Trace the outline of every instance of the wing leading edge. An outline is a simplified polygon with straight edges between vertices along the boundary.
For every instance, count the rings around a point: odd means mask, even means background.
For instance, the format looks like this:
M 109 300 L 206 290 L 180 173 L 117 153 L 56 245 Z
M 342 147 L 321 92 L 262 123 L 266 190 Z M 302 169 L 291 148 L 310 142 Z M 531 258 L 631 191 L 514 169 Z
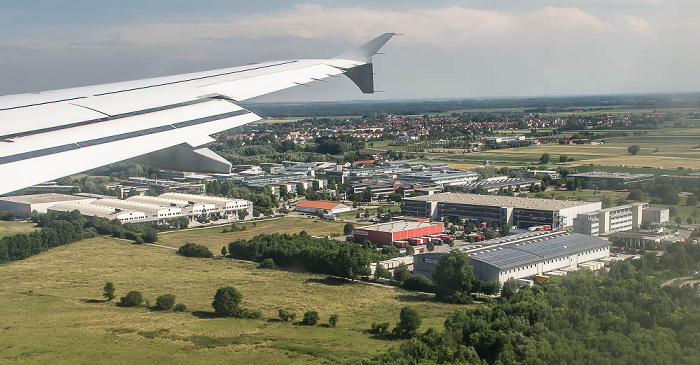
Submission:
M 366 93 L 374 93 L 372 57 L 394 34 L 386 33 L 352 50 L 331 59 L 306 59 L 270 62 L 196 73 L 30 94 L 0 96 L 0 173 L 4 178 L 0 180 L 0 195 L 53 179 L 124 160 L 133 160 L 158 167 L 201 172 L 229 172 L 231 164 L 201 145 L 214 141 L 209 135 L 262 119 L 255 114 L 238 106 L 236 102 L 284 89 L 344 74 Z

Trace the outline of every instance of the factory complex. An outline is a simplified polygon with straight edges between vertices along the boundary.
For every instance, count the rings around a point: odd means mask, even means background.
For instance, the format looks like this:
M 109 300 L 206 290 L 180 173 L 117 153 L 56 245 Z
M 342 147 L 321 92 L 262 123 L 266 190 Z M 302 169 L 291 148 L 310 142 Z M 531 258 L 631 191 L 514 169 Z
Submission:
M 602 268 L 606 261 L 610 261 L 610 243 L 604 239 L 566 231 L 556 232 L 532 232 L 509 236 L 483 242 L 479 244 L 468 244 L 455 246 L 455 248 L 467 253 L 470 257 L 475 276 L 482 281 L 499 281 L 503 283 L 511 278 L 518 279 L 525 279 L 534 277 L 538 275 L 563 275 L 568 271 L 584 268 L 595 270 Z M 433 271 L 445 252 L 431 252 L 414 255 L 413 266 L 414 273 L 423 275 L 431 279 Z

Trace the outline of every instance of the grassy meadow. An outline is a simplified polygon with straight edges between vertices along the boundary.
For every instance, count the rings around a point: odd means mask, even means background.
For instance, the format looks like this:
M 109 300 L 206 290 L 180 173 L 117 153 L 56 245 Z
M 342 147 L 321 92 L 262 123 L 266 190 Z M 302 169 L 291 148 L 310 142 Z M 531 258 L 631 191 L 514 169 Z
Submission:
M 0 221 L 0 238 L 6 236 L 22 233 L 30 233 L 38 229 L 35 224 L 24 221 Z
M 330 281 L 324 276 L 278 269 L 257 269 L 253 263 L 227 259 L 197 259 L 178 256 L 171 250 L 105 238 L 95 238 L 53 249 L 27 259 L 0 266 L 0 305 L 3 309 L 0 342 L 3 346 L 0 362 L 69 364 L 80 363 L 149 363 L 156 364 L 231 363 L 285 363 L 320 364 L 354 363 L 400 343 L 396 341 L 374 338 L 365 332 L 373 321 L 397 322 L 400 308 L 409 304 L 418 309 L 423 318 L 422 330 L 432 327 L 441 328 L 446 313 L 464 307 L 433 302 L 426 297 L 399 289 L 373 286 L 361 283 L 341 283 Z M 139 290 L 152 305 L 159 294 L 174 293 L 177 302 L 187 304 L 188 312 L 181 313 L 153 311 L 145 307 L 122 308 L 101 299 L 102 286 L 108 281 L 115 283 L 117 298 L 130 290 Z M 263 311 L 262 320 L 209 318 L 212 299 L 217 287 L 232 285 L 244 294 L 243 307 Z M 332 314 L 339 314 L 337 328 L 307 327 L 277 321 L 277 311 L 280 307 L 297 312 L 297 321 L 307 309 L 319 311 L 321 325 Z M 192 315 L 198 311 L 204 312 L 204 317 Z
M 207 246 L 214 254 L 218 254 L 223 246 L 228 246 L 229 243 L 238 239 L 249 239 L 257 235 L 265 233 L 298 233 L 304 231 L 313 236 L 329 236 L 342 235 L 345 222 L 331 221 L 320 219 L 286 217 L 284 218 L 242 223 L 235 223 L 240 227 L 246 229 L 234 232 L 222 233 L 223 228 L 230 228 L 230 225 L 217 226 L 167 232 L 159 234 L 158 244 L 178 248 L 186 243 L 194 243 Z

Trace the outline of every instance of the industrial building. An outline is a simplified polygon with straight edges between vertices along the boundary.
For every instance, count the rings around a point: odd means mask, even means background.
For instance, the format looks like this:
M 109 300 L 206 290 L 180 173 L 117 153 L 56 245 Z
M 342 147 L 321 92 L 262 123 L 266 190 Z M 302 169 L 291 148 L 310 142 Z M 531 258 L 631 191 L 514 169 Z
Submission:
M 594 171 L 585 173 L 571 174 L 566 177 L 570 178 L 574 178 L 580 181 L 582 188 L 587 189 L 626 189 L 629 184 L 651 182 L 654 178 L 653 174 L 614 173 Z
M 184 200 L 163 198 L 162 197 L 146 196 L 142 196 L 133 196 L 126 199 L 127 201 L 140 203 L 151 204 L 162 206 L 168 206 L 180 208 L 183 216 L 187 216 L 191 221 L 195 220 L 197 216 L 205 215 L 209 212 L 217 210 L 215 204 L 209 203 L 201 203 Z
M 354 228 L 352 236 L 355 241 L 361 241 L 366 239 L 376 244 L 385 245 L 390 245 L 395 241 L 404 240 L 411 238 L 440 233 L 444 231 L 444 227 L 442 223 L 417 222 L 407 221 L 395 221 L 393 222 L 384 223 Z
M 648 203 L 636 203 L 603 209 L 599 211 L 579 214 L 574 220 L 574 224 L 573 228 L 574 232 L 594 236 L 603 235 L 610 232 L 617 232 L 630 230 L 641 227 L 644 208 L 648 208 Z
M 192 203 L 207 204 L 214 204 L 214 209 L 206 212 L 208 215 L 217 214 L 225 219 L 237 218 L 239 212 L 245 210 L 248 214 L 248 216 L 252 216 L 253 212 L 253 203 L 249 200 L 220 197 L 180 193 L 166 193 L 159 195 L 159 198 L 179 200 L 185 200 Z
M 352 208 L 344 204 L 327 200 L 311 201 L 313 200 L 304 200 L 296 205 L 294 210 L 304 213 L 314 214 L 323 213 L 327 212 L 331 214 L 335 214 L 350 211 Z
M 495 177 L 459 186 L 470 192 L 480 187 L 490 194 L 494 194 L 502 190 L 507 191 L 509 188 L 512 191 L 529 191 L 531 186 L 541 186 L 541 180 L 532 178 L 519 178 Z
M 435 185 L 442 187 L 447 186 L 458 186 L 472 183 L 478 180 L 480 176 L 476 173 L 471 171 L 445 170 L 440 171 L 431 171 L 412 173 L 406 173 L 399 176 L 398 180 L 404 183 L 412 184 Z
M 118 209 L 113 207 L 100 205 L 99 201 L 89 204 L 72 201 L 64 201 L 51 206 L 48 210 L 63 212 L 68 212 L 78 210 L 84 217 L 94 217 L 105 218 L 111 220 L 117 219 L 122 223 L 126 223 L 149 222 L 154 220 L 148 218 L 148 214 L 142 211 L 126 210 Z
M 94 202 L 96 198 L 78 196 L 53 193 L 47 193 L 45 194 L 40 194 L 0 197 L 0 210 L 13 212 L 21 216 L 28 216 L 31 212 L 36 211 L 40 213 L 46 213 L 48 208 L 60 202 L 74 201 L 82 203 L 89 203 Z
M 573 226 L 573 220 L 578 214 L 598 211 L 602 207 L 601 202 L 587 202 L 493 195 L 485 195 L 458 193 L 441 193 L 425 196 L 406 198 L 401 203 L 401 213 L 408 216 L 429 217 L 434 220 L 449 219 L 484 222 L 496 222 L 500 224 L 507 224 L 521 228 L 543 225 L 550 225 L 554 228 Z
M 466 252 L 470 257 L 475 276 L 482 281 L 499 281 L 503 283 L 511 278 L 521 279 L 549 273 L 553 275 L 581 267 L 588 268 L 599 267 L 591 262 L 609 257 L 610 243 L 603 239 L 575 233 L 558 231 L 560 232 L 533 232 L 510 236 L 484 242 L 484 247 L 464 246 L 455 248 Z M 444 252 L 432 252 L 414 255 L 413 274 L 420 274 L 432 279 L 432 274 Z

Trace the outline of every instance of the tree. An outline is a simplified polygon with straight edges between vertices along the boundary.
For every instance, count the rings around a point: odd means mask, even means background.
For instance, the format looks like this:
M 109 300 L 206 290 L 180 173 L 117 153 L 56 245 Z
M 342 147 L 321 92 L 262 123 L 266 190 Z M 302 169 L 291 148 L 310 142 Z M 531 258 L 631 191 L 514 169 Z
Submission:
M 501 225 L 499 229 L 499 233 L 501 237 L 505 237 L 509 235 L 510 233 L 510 225 L 504 223 L 504 224 Z
M 293 312 L 287 310 L 281 309 L 279 309 L 278 312 L 278 316 L 285 322 L 294 321 L 295 317 L 296 319 L 296 314 Z
M 268 269 L 273 268 L 275 267 L 275 263 L 273 259 L 271 258 L 266 258 L 262 260 L 258 267 L 262 269 Z
M 212 252 L 205 246 L 191 243 L 187 243 L 178 249 L 177 253 L 183 256 L 189 257 L 193 257 L 212 258 L 213 256 Z
M 242 210 L 238 211 L 238 219 L 242 221 L 243 220 L 249 215 L 248 211 L 244 209 L 245 210 Z
M 404 283 L 400 286 L 405 289 L 410 290 L 425 292 L 433 292 L 434 288 L 433 283 L 426 277 L 422 275 L 416 274 L 411 274 L 402 282 Z
M 157 297 L 155 307 L 160 310 L 167 310 L 172 309 L 175 304 L 175 296 L 171 294 L 164 294 L 162 295 Z
M 628 153 L 632 155 L 636 155 L 640 152 L 641 148 L 641 147 L 637 145 L 633 145 L 628 147 Z
M 212 304 L 216 314 L 223 317 L 228 317 L 239 316 L 241 313 L 240 303 L 242 300 L 242 294 L 233 287 L 227 286 L 218 289 L 214 297 Z
M 567 162 L 569 159 L 570 158 L 566 155 L 560 155 L 559 160 L 559 162 Z
M 470 295 L 475 279 L 472 266 L 469 263 L 469 256 L 465 253 L 459 250 L 451 250 L 448 254 L 442 255 L 432 274 L 434 284 L 437 298 L 444 301 L 456 303 L 468 303 L 472 301 Z
M 501 296 L 506 299 L 509 299 L 514 296 L 517 292 L 519 288 L 519 286 L 517 280 L 513 278 L 509 278 L 503 285 L 501 291 Z
M 374 278 L 375 280 L 384 279 L 390 279 L 392 276 L 391 272 L 382 265 L 378 263 L 377 262 L 374 274 Z
M 223 246 L 221 250 L 221 255 L 225 257 L 226 257 L 228 253 L 227 248 L 226 246 Z
M 339 317 L 337 314 L 332 314 L 329 318 L 329 325 L 332 327 L 336 327 Z
M 698 198 L 694 195 L 689 195 L 686 201 L 686 205 L 689 206 L 693 206 L 697 205 L 698 201 Z
M 136 306 L 142 303 L 143 299 L 142 294 L 138 291 L 129 291 L 126 296 L 120 298 L 120 304 L 123 306 L 127 307 Z
M 539 159 L 540 164 L 545 164 L 549 163 L 550 159 L 550 155 L 547 153 L 543 153 Z
M 316 311 L 309 311 L 305 312 L 304 317 L 302 321 L 302 324 L 308 326 L 314 326 L 318 323 L 319 317 L 318 312 Z
M 353 232 L 354 228 L 354 224 L 349 222 L 345 224 L 343 228 L 343 231 L 345 235 L 351 235 Z
M 686 223 L 689 224 L 693 224 L 693 219 L 692 217 L 689 217 L 686 219 Z
M 414 250 L 413 246 L 408 245 L 407 247 L 406 245 L 406 254 L 409 255 L 413 255 L 415 252 L 415 248 Z
M 676 216 L 674 219 L 675 223 L 680 224 L 682 223 L 682 218 L 680 216 Z
M 301 196 L 306 194 L 306 190 L 302 184 L 300 183 L 296 185 L 296 191 L 297 195 Z
M 403 283 L 411 274 L 406 264 L 402 264 L 395 269 L 394 268 L 393 279 L 399 283 Z
M 396 335 L 403 338 L 410 338 L 416 335 L 417 331 L 421 324 L 422 320 L 417 310 L 411 307 L 407 306 L 401 309 L 400 316 L 400 321 L 396 325 L 393 332 Z
M 104 285 L 103 290 L 103 297 L 104 297 L 109 301 L 113 300 L 115 297 L 115 288 L 112 282 L 108 282 Z
M 494 281 L 490 281 L 486 282 L 481 286 L 481 290 L 484 294 L 489 295 L 493 295 L 497 294 L 500 289 L 501 291 L 501 285 L 500 281 L 496 280 Z

